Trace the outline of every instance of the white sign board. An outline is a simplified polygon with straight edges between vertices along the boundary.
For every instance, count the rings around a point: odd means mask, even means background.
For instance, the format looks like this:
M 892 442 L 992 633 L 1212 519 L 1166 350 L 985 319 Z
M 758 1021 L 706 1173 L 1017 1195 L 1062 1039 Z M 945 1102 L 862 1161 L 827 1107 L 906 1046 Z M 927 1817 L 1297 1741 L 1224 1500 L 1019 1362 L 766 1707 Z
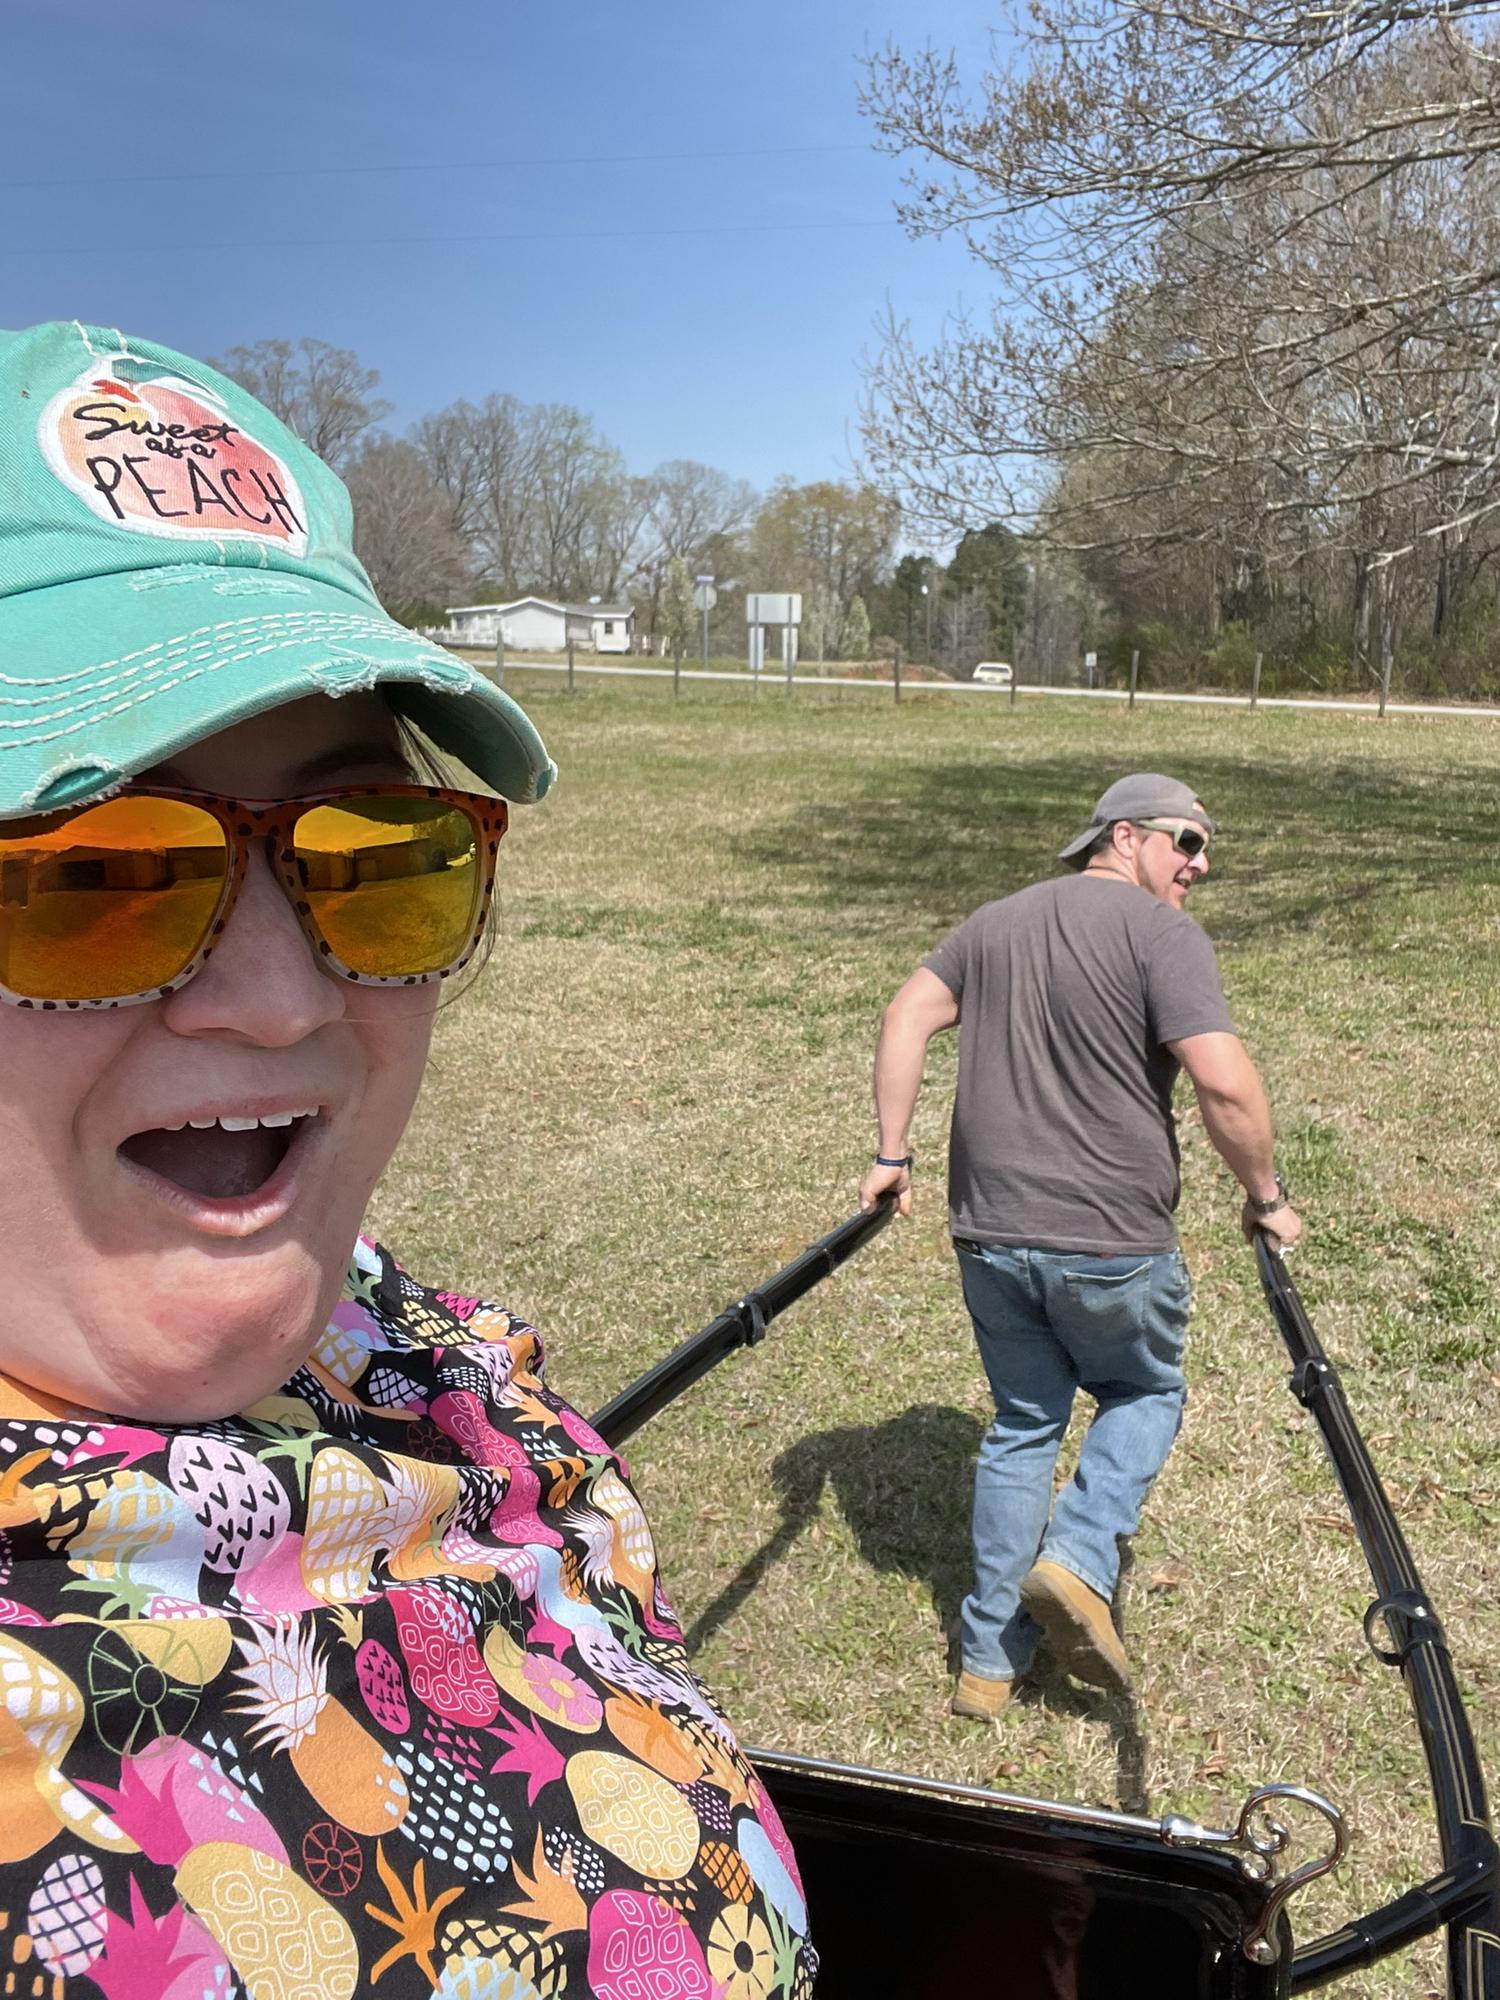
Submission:
M 1086 651 L 1084 657 L 1084 666 L 1091 672 L 1097 665 L 1097 653 L 1094 651 Z
M 746 598 L 745 612 L 747 625 L 801 626 L 802 596 L 797 593 L 749 593 Z
M 695 586 L 693 596 L 694 608 L 700 612 L 711 611 L 717 603 L 717 591 L 712 581 L 700 580 Z

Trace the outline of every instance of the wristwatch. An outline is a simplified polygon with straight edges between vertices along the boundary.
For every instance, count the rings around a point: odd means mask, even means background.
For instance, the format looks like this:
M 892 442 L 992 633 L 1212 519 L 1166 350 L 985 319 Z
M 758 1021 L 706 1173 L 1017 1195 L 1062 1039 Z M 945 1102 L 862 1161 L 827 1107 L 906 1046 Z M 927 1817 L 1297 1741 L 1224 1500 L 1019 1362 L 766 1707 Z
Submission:
M 1287 1186 L 1279 1171 L 1274 1174 L 1277 1191 L 1276 1197 L 1269 1199 L 1263 1199 L 1247 1195 L 1247 1205 L 1254 1214 L 1261 1216 L 1267 1216 L 1288 1205 L 1289 1199 Z

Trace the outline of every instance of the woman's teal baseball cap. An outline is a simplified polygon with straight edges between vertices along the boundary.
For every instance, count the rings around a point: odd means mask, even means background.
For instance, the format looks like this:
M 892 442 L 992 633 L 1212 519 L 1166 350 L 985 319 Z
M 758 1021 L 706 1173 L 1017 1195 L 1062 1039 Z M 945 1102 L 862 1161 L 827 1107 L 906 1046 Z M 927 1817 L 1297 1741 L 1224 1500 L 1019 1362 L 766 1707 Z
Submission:
M 556 775 L 539 735 L 520 707 L 483 674 L 388 617 L 352 549 L 352 507 L 341 481 L 265 407 L 221 373 L 157 344 L 69 321 L 0 334 L 0 819 L 93 799 L 218 730 L 308 695 L 383 688 L 400 714 L 500 795 L 523 804 L 542 798 Z

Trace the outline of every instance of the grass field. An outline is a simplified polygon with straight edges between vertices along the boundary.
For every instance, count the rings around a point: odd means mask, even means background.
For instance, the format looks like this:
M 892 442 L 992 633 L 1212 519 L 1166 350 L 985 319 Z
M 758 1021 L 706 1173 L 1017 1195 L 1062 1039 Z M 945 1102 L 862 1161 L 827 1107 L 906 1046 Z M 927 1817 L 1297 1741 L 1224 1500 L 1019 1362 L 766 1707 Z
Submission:
M 498 950 L 481 984 L 442 1015 L 426 1098 L 377 1200 L 376 1222 L 416 1272 L 499 1297 L 548 1333 L 552 1381 L 586 1411 L 847 1212 L 869 1147 L 868 1064 L 882 1002 L 931 944 L 974 906 L 1039 876 L 1107 781 L 1133 767 L 1178 771 L 1195 782 L 1224 829 L 1193 911 L 1217 943 L 1231 1005 L 1278 1110 L 1282 1162 L 1309 1228 L 1295 1268 L 1445 1619 L 1493 1780 L 1500 1780 L 1500 1300 L 1500 1022 L 1494 965 L 1500 938 L 1500 731 L 1491 725 L 1043 706 L 715 694 L 672 703 L 657 682 L 567 699 L 554 679 L 513 675 L 563 769 L 555 798 L 512 819 Z M 1187 1424 L 1138 1535 L 1123 1610 L 1139 1695 L 1128 1712 L 1054 1677 L 1030 1688 L 997 1730 L 947 1718 L 947 1635 L 966 1585 L 969 1473 L 988 1411 L 944 1230 L 942 1164 L 954 1049 L 936 1042 L 917 1128 L 919 1211 L 637 1438 L 632 1456 L 697 1661 L 749 1741 L 1023 1791 L 1230 1821 L 1255 1783 L 1285 1779 L 1323 1789 L 1351 1814 L 1354 1850 L 1338 1876 L 1292 1905 L 1303 1939 L 1436 1867 L 1420 1754 L 1401 1682 L 1363 1649 L 1367 1578 L 1312 1429 L 1285 1390 L 1285 1362 L 1236 1232 L 1237 1194 L 1185 1106 L 1183 1240 L 1197 1285 Z M 1430 1948 L 1339 1988 L 1348 1998 L 1436 1993 L 1439 1958 Z

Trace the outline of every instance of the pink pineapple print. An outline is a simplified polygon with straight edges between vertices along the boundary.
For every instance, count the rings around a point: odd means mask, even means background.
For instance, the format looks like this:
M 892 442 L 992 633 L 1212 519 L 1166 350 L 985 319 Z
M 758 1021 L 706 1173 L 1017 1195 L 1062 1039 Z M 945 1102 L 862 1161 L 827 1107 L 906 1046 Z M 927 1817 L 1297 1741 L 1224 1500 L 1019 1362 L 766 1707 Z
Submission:
M 162 1738 L 140 1754 L 122 1758 L 118 1788 L 81 1780 L 78 1787 L 98 1800 L 153 1864 L 176 1868 L 192 1847 L 226 1841 L 256 1850 L 284 1863 L 288 1854 L 278 1834 L 249 1796 L 206 1751 L 181 1738 Z
M 363 1641 L 355 1653 L 355 1669 L 357 1681 L 370 1715 L 381 1728 L 394 1735 L 404 1736 L 411 1727 L 410 1711 L 401 1667 L 386 1647 L 372 1637 Z
M 503 1542 L 562 1548 L 563 1535 L 543 1522 L 537 1509 L 541 1494 L 541 1480 L 518 1441 L 493 1428 L 479 1399 L 467 1391 L 447 1391 L 435 1400 L 430 1411 L 435 1422 L 460 1445 L 477 1465 L 509 1468 L 511 1475 L 506 1493 L 490 1515 L 489 1533 Z
M 115 1912 L 108 1912 L 103 1955 L 90 1969 L 89 1976 L 107 2000 L 198 2000 L 230 1990 L 231 1971 L 217 1942 L 197 1919 L 179 1903 L 158 1919 L 153 1917 L 132 1877 L 130 1921 Z

